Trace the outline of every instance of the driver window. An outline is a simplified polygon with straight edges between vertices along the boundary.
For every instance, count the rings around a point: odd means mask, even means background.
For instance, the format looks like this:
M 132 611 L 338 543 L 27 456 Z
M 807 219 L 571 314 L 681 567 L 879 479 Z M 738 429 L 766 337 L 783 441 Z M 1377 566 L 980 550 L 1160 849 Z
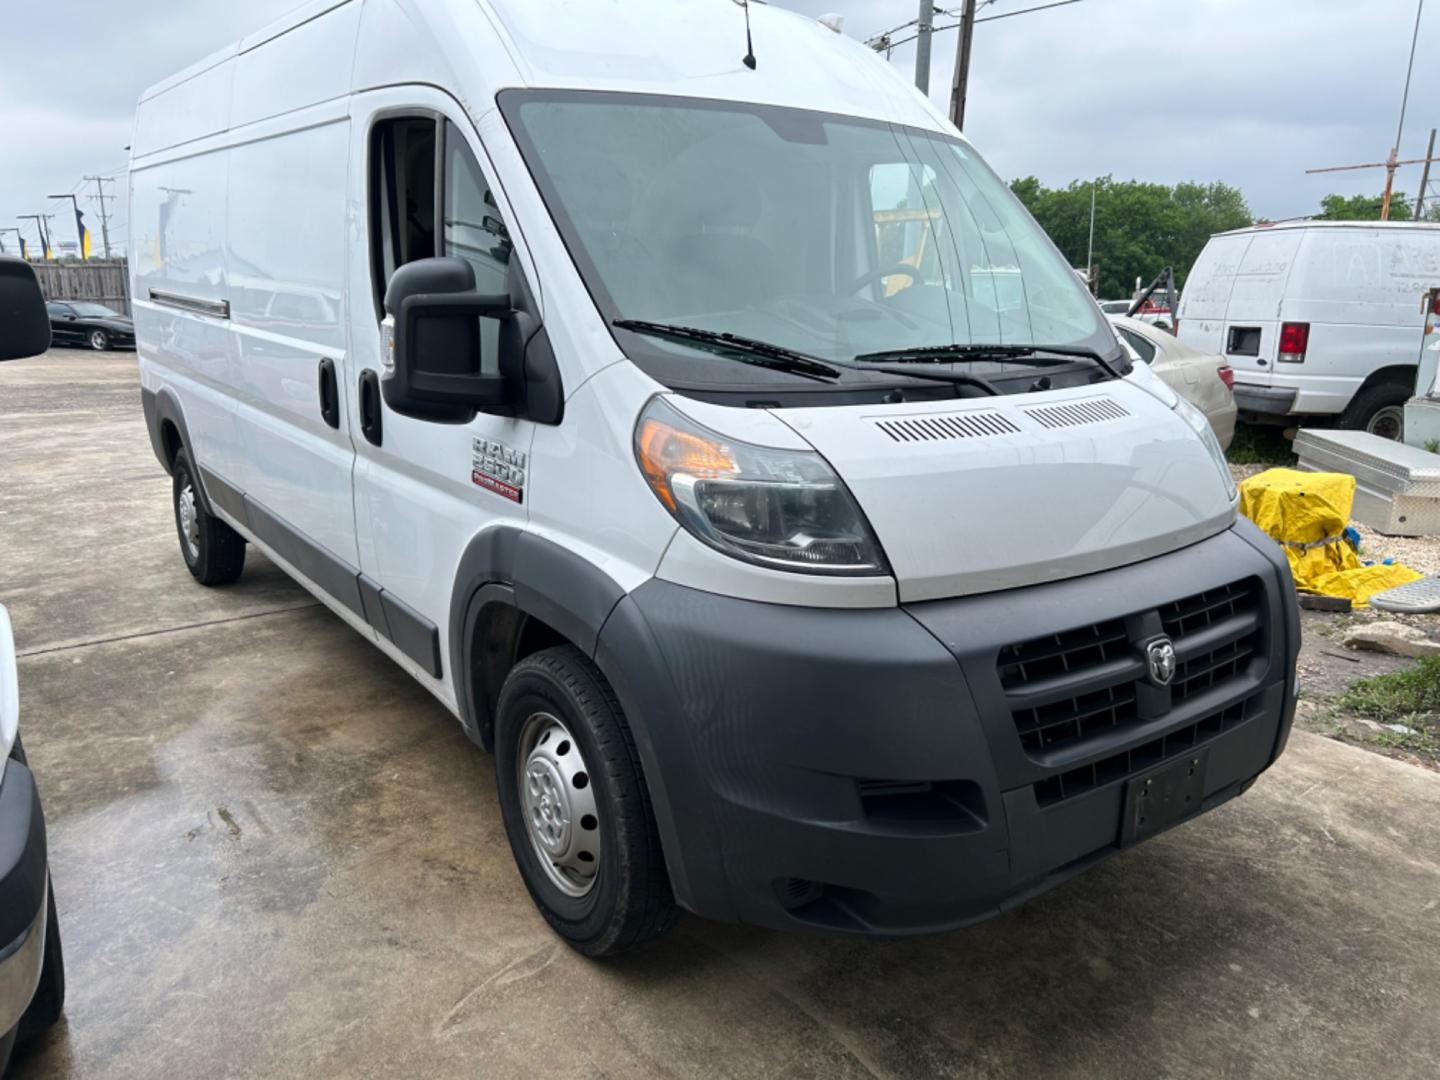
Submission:
M 890 297 L 917 283 L 944 285 L 943 273 L 936 246 L 936 233 L 943 219 L 938 199 L 926 197 L 926 191 L 934 185 L 936 173 L 927 165 L 899 162 L 875 165 L 870 170 L 870 193 L 875 232 L 876 267 L 882 269 L 903 265 L 916 270 L 914 277 L 901 273 L 891 274 L 882 280 L 882 297 Z
M 443 203 L 443 254 L 464 259 L 474 270 L 476 291 L 487 294 L 501 294 L 508 291 L 508 267 L 513 247 L 490 186 L 463 134 L 448 120 L 445 124 L 445 149 Z M 494 319 L 481 319 L 482 371 L 491 374 L 498 370 L 500 323 Z

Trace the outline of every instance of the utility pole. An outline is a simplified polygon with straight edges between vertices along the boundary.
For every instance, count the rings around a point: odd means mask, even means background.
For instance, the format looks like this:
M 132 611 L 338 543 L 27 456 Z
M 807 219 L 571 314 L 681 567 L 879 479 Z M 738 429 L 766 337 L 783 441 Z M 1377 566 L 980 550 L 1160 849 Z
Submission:
M 1089 229 L 1089 240 L 1087 249 L 1086 272 L 1091 287 L 1092 295 L 1098 295 L 1098 284 L 1095 279 L 1093 257 L 1096 208 L 1096 182 L 1092 180 L 1091 188 L 1092 194 Z
M 1396 139 L 1385 162 L 1360 165 L 1323 168 L 1306 170 L 1307 174 L 1313 174 L 1375 168 L 1386 168 L 1386 176 L 1380 220 L 1388 222 L 1392 199 L 1395 174 L 1399 167 L 1424 162 L 1428 178 L 1428 168 L 1434 157 L 1434 147 L 1433 132 L 1430 152 L 1422 159 L 1399 160 L 1398 156 L 1403 134 L 1414 60 L 1425 0 L 1418 0 L 1416 20 L 1412 38 L 1412 44 L 1404 89 Z M 1424 183 L 1422 183 L 1420 198 L 1424 198 Z
M 32 214 L 28 215 L 17 215 L 18 220 L 32 220 L 36 222 L 42 246 L 43 261 L 51 261 L 51 251 L 49 238 L 45 223 L 54 216 L 47 214 Z
M 47 196 L 52 199 L 61 200 L 67 199 L 71 201 L 74 212 L 77 235 L 77 241 L 82 260 L 88 262 L 88 246 L 86 231 L 83 222 L 83 215 L 80 209 L 78 201 L 74 194 L 59 194 Z
M 918 21 L 915 78 L 917 88 L 928 97 L 930 89 L 930 84 L 934 14 L 934 0 L 921 0 Z
M 97 192 L 91 199 L 99 202 L 102 231 L 102 239 L 104 256 L 108 261 L 111 257 L 111 250 L 108 229 L 108 219 L 107 200 L 113 200 L 114 196 L 105 194 L 104 184 L 114 184 L 114 179 L 98 176 L 85 176 L 83 180 L 95 183 Z
M 1414 220 L 1418 221 L 1423 219 L 1424 205 L 1426 199 L 1431 165 L 1434 156 L 1437 133 L 1436 129 L 1432 128 L 1425 162 L 1423 168 L 1419 191 L 1414 213 Z
M 950 106 L 950 118 L 957 128 L 963 130 L 969 77 L 974 26 L 976 21 L 977 0 L 965 0 L 959 28 L 960 32 L 957 48 L 957 57 Z
M 1381 221 L 1388 221 L 1393 189 L 1394 176 L 1397 166 L 1399 147 L 1402 141 L 1405 118 L 1418 36 L 1424 4 L 1424 0 L 1418 0 L 1415 25 L 1400 114 L 1397 136 L 1387 161 L 1387 174 L 1381 213 Z M 1427 168 L 1430 155 L 1427 153 Z

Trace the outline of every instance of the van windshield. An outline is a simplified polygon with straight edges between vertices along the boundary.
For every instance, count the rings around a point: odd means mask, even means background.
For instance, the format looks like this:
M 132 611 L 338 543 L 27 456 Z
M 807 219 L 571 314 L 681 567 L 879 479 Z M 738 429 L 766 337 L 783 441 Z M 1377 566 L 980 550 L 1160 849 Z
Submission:
M 592 295 L 608 321 L 639 320 L 735 334 L 834 361 L 852 361 L 857 355 L 959 344 L 1082 346 L 1113 357 L 1120 347 L 1075 274 L 1016 198 L 968 145 L 940 133 L 808 111 L 750 104 L 611 93 L 508 91 L 500 95 L 501 107 Z

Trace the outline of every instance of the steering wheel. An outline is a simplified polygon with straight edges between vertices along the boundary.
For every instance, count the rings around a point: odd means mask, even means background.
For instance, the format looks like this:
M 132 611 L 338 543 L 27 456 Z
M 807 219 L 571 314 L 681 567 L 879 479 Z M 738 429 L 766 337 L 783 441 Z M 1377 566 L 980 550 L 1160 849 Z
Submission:
M 894 264 L 894 265 L 867 272 L 854 281 L 844 295 L 852 295 L 859 292 L 867 286 L 882 281 L 890 276 L 897 274 L 906 275 L 912 283 L 920 281 L 920 273 L 918 269 L 906 264 Z

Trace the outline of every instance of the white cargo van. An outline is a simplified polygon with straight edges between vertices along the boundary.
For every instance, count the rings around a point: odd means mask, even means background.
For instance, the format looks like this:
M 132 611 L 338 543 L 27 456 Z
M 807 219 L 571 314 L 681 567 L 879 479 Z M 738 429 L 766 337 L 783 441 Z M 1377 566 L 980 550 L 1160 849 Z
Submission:
M 179 546 L 195 579 L 213 586 L 236 580 L 249 544 L 276 562 L 431 691 L 495 759 L 501 811 L 521 875 L 548 922 L 579 950 L 603 956 L 662 930 L 678 909 L 760 925 L 899 935 L 952 927 L 992 915 L 1126 846 L 1241 793 L 1282 751 L 1294 705 L 1295 610 L 1284 556 L 1236 514 L 1236 492 L 1205 419 L 1127 357 L 1093 301 L 1032 219 L 945 118 L 863 46 L 793 13 L 753 4 L 753 59 L 741 8 L 727 0 L 322 0 L 145 93 L 134 131 L 130 244 L 144 405 L 156 454 L 172 476 Z
M 1399 440 L 1403 433 L 1404 402 L 1414 394 L 1418 354 L 1416 344 L 1425 324 L 1421 298 L 1440 281 L 1440 224 L 1301 222 L 1248 228 L 1212 236 L 1187 278 L 1179 308 L 1179 339 L 1202 351 L 1225 354 L 1236 373 L 1235 395 L 1243 417 L 1259 420 L 1338 415 L 1340 425 Z

